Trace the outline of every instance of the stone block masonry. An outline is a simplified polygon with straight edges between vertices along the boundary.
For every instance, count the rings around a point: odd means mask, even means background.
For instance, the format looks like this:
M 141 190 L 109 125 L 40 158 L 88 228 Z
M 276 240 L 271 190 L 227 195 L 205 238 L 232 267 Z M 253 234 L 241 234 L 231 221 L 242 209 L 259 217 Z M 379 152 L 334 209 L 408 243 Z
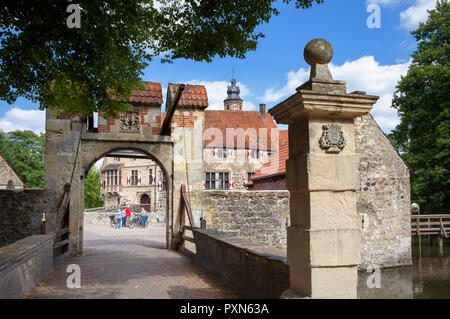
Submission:
M 50 235 L 35 235 L 20 240 L 10 245 L 0 248 L 0 299 L 4 299 L 17 298 L 27 292 L 48 276 L 53 270 L 53 237 Z
M 29 236 L 39 234 L 42 216 L 46 212 L 47 228 L 47 233 L 56 219 L 57 207 L 61 200 L 60 196 L 52 191 L 40 189 L 25 189 L 21 190 L 0 190 L 0 247 L 7 245 Z
M 287 244 L 286 223 L 289 223 L 289 191 L 202 191 L 200 192 L 191 192 L 191 201 L 202 206 L 202 210 L 195 218 L 197 223 L 200 215 L 207 219 L 207 228 L 227 233 L 231 233 L 254 242 L 280 249 L 286 250 Z M 402 196 L 406 197 L 401 189 L 386 194 L 362 189 L 357 191 L 357 213 L 365 219 L 365 225 L 361 222 L 361 256 L 362 262 L 359 268 L 364 269 L 371 265 L 378 265 L 382 267 L 405 266 L 411 264 L 410 230 L 410 223 L 409 208 L 405 206 L 400 211 L 398 206 L 402 201 L 396 202 Z M 389 182 L 379 183 L 378 187 L 400 187 L 397 180 L 393 180 L 389 186 Z M 367 202 L 370 197 L 372 202 L 369 211 Z M 410 200 L 405 198 L 404 206 Z M 320 198 L 317 198 L 318 203 L 320 207 Z
M 229 234 L 204 230 L 196 230 L 197 248 L 196 261 L 201 265 L 230 285 L 245 298 L 278 298 L 289 286 L 290 281 L 289 274 L 289 263 L 286 258 L 286 250 L 281 250 L 256 243 Z M 394 268 L 381 270 L 382 282 L 381 287 L 374 289 L 367 286 L 368 276 L 372 273 L 362 270 L 358 272 L 358 284 L 357 291 L 358 299 L 392 299 L 409 299 L 413 297 L 413 270 L 409 267 L 400 271 Z
M 195 230 L 196 242 L 196 262 L 235 289 L 235 291 L 246 298 L 269 298 L 274 299 L 279 297 L 283 291 L 289 287 L 289 267 L 283 252 L 271 249 L 251 242 L 243 238 L 238 238 L 225 233 L 216 233 L 205 230 Z
M 289 191 L 260 191 L 256 192 L 242 191 L 204 191 L 200 193 L 202 205 L 202 215 L 207 219 L 207 227 L 223 232 L 232 232 L 239 236 L 258 242 L 280 248 L 286 247 L 286 223 L 289 218 Z M 195 193 L 192 197 L 196 198 Z
M 370 114 L 355 120 L 355 135 L 357 152 L 361 154 L 359 165 L 359 188 L 356 194 L 357 198 L 357 210 L 362 219 L 362 248 L 363 252 L 361 266 L 365 267 L 371 264 L 376 264 L 386 267 L 402 266 L 411 264 L 411 226 L 409 169 L 397 153 L 387 137 L 383 133 Z

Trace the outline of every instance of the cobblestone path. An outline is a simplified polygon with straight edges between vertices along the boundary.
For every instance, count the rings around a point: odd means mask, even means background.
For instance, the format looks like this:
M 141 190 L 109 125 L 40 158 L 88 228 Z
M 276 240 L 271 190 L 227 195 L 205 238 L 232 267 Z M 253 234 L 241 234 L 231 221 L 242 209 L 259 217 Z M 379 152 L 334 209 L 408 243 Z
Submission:
M 150 226 L 146 229 L 130 229 L 126 228 L 116 229 L 105 226 L 86 226 L 84 236 L 84 255 L 79 257 L 71 256 L 65 262 L 55 269 L 54 273 L 25 295 L 22 298 L 156 298 L 160 299 L 171 298 L 239 298 L 240 296 L 189 258 L 175 251 L 170 251 L 165 248 L 165 226 Z M 68 274 L 65 270 L 69 264 L 78 264 L 81 269 L 81 289 L 69 289 L 66 285 Z

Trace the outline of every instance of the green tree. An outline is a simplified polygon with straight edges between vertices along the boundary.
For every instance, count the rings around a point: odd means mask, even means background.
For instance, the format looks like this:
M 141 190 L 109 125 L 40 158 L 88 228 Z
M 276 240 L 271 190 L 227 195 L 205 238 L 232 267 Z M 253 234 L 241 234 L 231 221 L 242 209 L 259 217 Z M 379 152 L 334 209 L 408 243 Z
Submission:
M 418 43 L 417 49 L 412 55 L 412 63 L 407 73 L 398 84 L 393 101 L 393 107 L 396 108 L 401 120 L 400 124 L 394 129 L 390 137 L 413 171 L 411 178 L 411 193 L 412 201 L 417 202 L 421 205 L 421 210 L 426 213 L 437 213 L 450 212 L 450 113 L 450 5 L 448 0 L 439 0 L 434 10 L 429 11 L 428 20 L 420 25 L 412 34 Z
M 71 0 L 3 0 L 0 6 L 0 99 L 12 104 L 19 96 L 40 103 L 41 108 L 57 109 L 74 114 L 89 114 L 96 111 L 102 111 L 109 115 L 116 116 L 118 112 L 130 108 L 131 104 L 120 102 L 128 100 L 133 89 L 141 87 L 140 77 L 144 68 L 154 56 L 164 55 L 163 62 L 170 62 L 178 58 L 192 59 L 196 61 L 211 61 L 214 56 L 228 56 L 244 58 L 247 51 L 256 49 L 257 40 L 265 35 L 255 31 L 256 27 L 279 13 L 274 6 L 275 0 L 184 0 L 126 0 L 103 1 L 93 0 L 79 0 L 81 28 L 69 28 L 65 21 L 71 14 L 66 12 Z M 308 8 L 315 2 L 320 4 L 324 0 L 282 0 L 286 3 L 294 1 L 297 8 Z
M 5 133 L 0 130 L 0 152 L 19 176 L 28 188 L 44 188 L 44 152 L 45 134 L 36 135 L 35 133 L 29 130 L 23 131 L 18 131 L 20 130 Z
M 94 208 L 103 206 L 103 200 L 100 195 L 100 172 L 95 166 L 89 170 L 88 175 L 85 182 L 84 199 L 85 203 L 85 208 Z

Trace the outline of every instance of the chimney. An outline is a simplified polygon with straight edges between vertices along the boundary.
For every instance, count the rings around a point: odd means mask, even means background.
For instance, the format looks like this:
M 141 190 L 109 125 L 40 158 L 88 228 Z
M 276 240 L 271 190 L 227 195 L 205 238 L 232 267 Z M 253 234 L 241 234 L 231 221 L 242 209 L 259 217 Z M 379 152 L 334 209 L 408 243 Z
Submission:
M 260 104 L 259 107 L 259 112 L 262 119 L 265 120 L 266 110 L 266 105 L 264 104 Z

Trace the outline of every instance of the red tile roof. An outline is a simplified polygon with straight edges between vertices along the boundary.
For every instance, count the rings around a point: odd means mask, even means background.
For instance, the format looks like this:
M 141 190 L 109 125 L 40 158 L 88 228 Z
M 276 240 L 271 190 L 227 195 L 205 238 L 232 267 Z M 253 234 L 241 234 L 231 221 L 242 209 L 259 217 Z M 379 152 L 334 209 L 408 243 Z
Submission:
M 253 111 L 204 110 L 204 147 L 229 148 L 241 148 L 267 150 L 272 150 L 277 151 L 277 145 L 272 145 L 272 129 L 278 130 L 278 129 L 270 114 L 266 114 L 264 119 L 262 119 L 259 112 Z M 240 132 L 235 130 L 240 128 L 242 129 L 245 135 L 245 145 L 237 147 L 237 144 L 242 142 L 238 138 Z M 231 136 L 230 140 L 232 144 L 227 146 L 227 129 L 230 129 Z M 218 129 L 223 139 L 221 140 L 213 134 L 215 129 Z M 161 126 L 165 118 L 166 113 L 161 113 Z
M 286 161 L 289 157 L 289 152 L 288 131 L 286 130 L 284 131 L 279 131 L 280 139 L 279 152 L 271 156 L 268 162 L 263 165 L 252 177 L 251 180 L 252 181 L 275 175 L 282 174 L 286 174 Z
M 279 131 L 270 114 L 265 114 L 265 118 L 261 117 L 260 113 L 255 111 L 250 111 L 206 110 L 205 115 L 204 130 L 205 134 L 204 143 L 205 147 L 214 147 L 241 148 L 267 150 L 271 150 L 277 146 L 272 144 L 272 129 Z M 239 131 L 235 129 L 242 129 L 245 136 L 245 146 L 237 144 L 243 142 L 238 137 Z M 222 136 L 222 140 L 213 134 L 215 129 L 219 129 Z M 230 145 L 227 145 L 227 131 L 230 135 L 229 140 Z
M 161 83 L 147 82 L 143 81 L 142 83 L 146 86 L 144 90 L 133 90 L 132 95 L 129 101 L 134 104 L 146 104 L 159 105 L 163 104 Z
M 181 107 L 187 106 L 188 107 L 195 107 L 206 108 L 208 105 L 208 101 L 207 92 L 205 87 L 201 85 L 190 85 L 186 85 L 184 90 L 179 101 L 178 106 Z M 168 87 L 168 91 L 167 106 L 175 94 L 179 85 L 177 84 L 169 83 Z

